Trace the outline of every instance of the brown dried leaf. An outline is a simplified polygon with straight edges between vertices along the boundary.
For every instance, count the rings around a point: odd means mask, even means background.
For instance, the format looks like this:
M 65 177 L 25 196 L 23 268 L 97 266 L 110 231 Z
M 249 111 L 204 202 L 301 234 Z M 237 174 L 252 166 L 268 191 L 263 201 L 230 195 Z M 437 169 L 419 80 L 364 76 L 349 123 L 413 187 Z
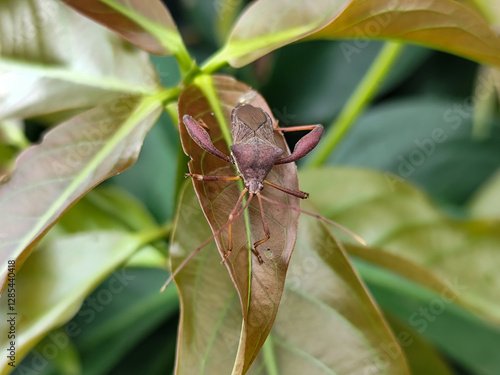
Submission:
M 140 48 L 150 53 L 160 55 L 167 55 L 173 52 L 167 50 L 163 44 L 153 35 L 150 32 L 133 20 L 116 11 L 108 5 L 98 0 L 63 0 L 66 4 L 95 21 L 114 31 L 128 41 Z M 166 29 L 177 33 L 177 28 L 168 10 L 160 0 L 116 0 L 116 2 L 132 10 L 153 23 L 162 26 Z
M 286 273 L 297 235 L 298 212 L 268 205 L 264 207 L 272 238 L 263 245 L 271 250 L 263 254 L 264 264 L 260 264 L 250 250 L 250 244 L 265 237 L 262 225 L 257 201 L 253 201 L 248 209 L 249 219 L 249 232 L 247 233 L 245 219 L 242 215 L 233 223 L 233 250 L 225 264 L 239 295 L 243 316 L 243 323 L 236 362 L 232 374 L 242 374 L 246 372 L 258 353 L 271 329 L 276 316 L 284 285 Z M 204 213 L 213 231 L 217 230 L 224 225 L 240 194 L 240 186 L 238 182 L 226 181 L 208 182 L 194 181 L 194 186 Z M 179 120 L 187 114 L 207 125 L 210 136 L 215 146 L 221 151 L 229 155 L 228 147 L 222 135 L 221 129 L 205 96 L 200 88 L 193 84 L 185 89 L 179 98 Z M 234 176 L 236 172 L 232 165 L 204 151 L 190 138 L 181 119 L 180 124 L 181 138 L 184 150 L 192 159 L 189 163 L 190 173 L 224 176 Z M 228 124 L 231 112 L 243 95 L 252 105 L 261 107 L 270 114 L 272 113 L 262 97 L 244 84 L 226 76 L 214 76 L 213 82 Z M 298 190 L 298 180 L 296 166 L 292 163 L 274 167 L 267 179 L 279 185 Z M 299 207 L 299 199 L 268 187 L 263 190 L 263 195 L 282 203 Z M 226 252 L 228 244 L 227 229 L 215 238 L 221 255 Z M 179 374 L 187 373 L 188 360 L 183 360 L 183 353 L 179 351 L 177 369 Z M 193 280 L 180 277 L 176 279 L 181 293 L 192 284 Z M 172 252 L 172 268 L 176 268 L 186 255 Z M 275 132 L 275 144 L 289 152 L 282 135 Z M 184 332 L 189 328 L 182 324 L 180 340 L 185 339 Z

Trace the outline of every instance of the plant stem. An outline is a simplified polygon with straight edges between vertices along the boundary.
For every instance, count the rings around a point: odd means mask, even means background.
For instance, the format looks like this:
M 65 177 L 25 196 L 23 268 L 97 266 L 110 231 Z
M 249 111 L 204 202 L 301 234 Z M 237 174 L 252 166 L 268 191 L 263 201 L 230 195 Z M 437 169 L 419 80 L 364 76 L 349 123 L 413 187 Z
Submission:
M 317 167 L 321 166 L 332 152 L 343 137 L 351 127 L 357 118 L 376 95 L 378 89 L 383 81 L 389 73 L 391 68 L 403 50 L 404 44 L 397 42 L 386 42 L 373 63 L 347 102 L 343 109 L 326 134 L 320 145 L 304 164 L 309 167 Z
M 140 237 L 143 246 L 156 241 L 167 238 L 169 237 L 172 231 L 173 227 L 173 222 L 168 222 L 160 227 L 150 228 L 152 229 L 147 229 L 136 234 Z
M 279 372 L 276 359 L 273 340 L 272 333 L 270 333 L 267 338 L 263 346 L 264 364 L 268 375 L 279 375 Z
M 220 49 L 220 50 L 210 57 L 202 64 L 200 69 L 206 74 L 211 74 L 216 71 L 219 70 L 228 64 L 227 58 L 225 55 L 226 46 Z

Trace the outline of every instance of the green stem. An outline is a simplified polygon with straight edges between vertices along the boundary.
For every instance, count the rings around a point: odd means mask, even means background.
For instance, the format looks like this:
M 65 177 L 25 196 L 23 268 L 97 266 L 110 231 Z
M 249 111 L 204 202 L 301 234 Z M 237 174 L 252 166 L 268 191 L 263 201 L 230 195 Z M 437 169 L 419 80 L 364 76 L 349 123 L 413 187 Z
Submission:
M 268 375 L 279 375 L 279 372 L 276 358 L 274 350 L 274 345 L 273 340 L 272 333 L 270 333 L 267 338 L 263 346 L 263 350 L 264 364 Z
M 229 147 L 232 145 L 232 139 L 230 129 L 223 111 L 221 103 L 216 90 L 211 76 L 205 74 L 201 74 L 196 77 L 194 81 L 196 85 L 200 88 L 207 100 L 210 106 L 214 113 L 215 117 L 218 122 L 220 126 L 223 137 Z
M 206 74 L 211 74 L 216 71 L 224 67 L 228 64 L 226 53 L 227 46 L 220 49 L 220 50 L 210 57 L 202 64 L 200 69 Z
M 172 232 L 173 226 L 173 222 L 168 222 L 161 226 L 162 227 L 157 227 L 138 232 L 137 235 L 141 240 L 141 247 L 148 244 L 159 240 L 168 238 Z
M 169 104 L 170 103 L 175 100 L 176 101 L 179 95 L 181 90 L 177 87 L 172 87 L 174 88 L 168 88 L 164 89 L 156 94 L 156 98 L 160 101 L 165 105 Z
M 387 42 L 381 50 L 370 68 L 361 81 L 337 118 L 332 125 L 317 149 L 308 159 L 305 165 L 309 167 L 317 167 L 321 166 L 332 152 L 343 137 L 351 127 L 357 118 L 372 100 L 376 94 L 382 82 L 389 73 L 393 65 L 402 51 L 405 44 L 393 42 Z

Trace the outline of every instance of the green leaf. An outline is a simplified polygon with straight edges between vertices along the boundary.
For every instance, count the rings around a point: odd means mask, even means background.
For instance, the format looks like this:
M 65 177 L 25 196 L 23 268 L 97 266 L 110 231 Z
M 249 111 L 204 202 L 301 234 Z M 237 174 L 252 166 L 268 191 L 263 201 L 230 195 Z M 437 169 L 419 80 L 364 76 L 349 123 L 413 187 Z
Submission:
M 150 53 L 160 55 L 167 55 L 175 51 L 178 47 L 177 43 L 182 43 L 175 24 L 168 10 L 162 2 L 158 0 L 149 0 L 145 2 L 118 0 L 114 1 L 104 0 L 63 0 L 64 3 L 93 20 L 107 27 L 138 47 Z M 172 45 L 169 46 L 160 36 L 167 35 L 172 41 Z
M 115 35 L 55 0 L 8 0 L 0 4 L 0 74 L 2 78 L 2 89 L 0 93 L 0 118 L 25 118 L 78 109 L 82 110 L 123 95 L 125 93 L 148 93 L 156 91 L 158 87 L 158 79 L 146 53 L 132 48 Z
M 476 61 L 494 65 L 500 65 L 500 41 L 488 24 L 476 11 L 465 5 L 458 2 L 447 0 L 436 0 L 431 3 L 421 0 L 401 3 L 388 0 L 375 3 L 368 3 L 362 0 L 353 0 L 345 10 L 330 24 L 310 37 L 315 38 L 326 39 L 353 38 L 358 39 L 362 46 L 362 39 L 370 38 L 379 39 L 394 39 L 422 45 L 458 55 Z M 355 45 L 354 48 L 363 48 Z
M 466 0 L 465 3 L 470 3 L 476 6 L 481 12 L 485 18 L 487 18 L 491 25 L 498 26 L 500 25 L 500 2 L 497 0 Z
M 331 41 L 312 41 L 304 43 L 291 44 L 276 51 L 269 78 L 264 87 L 260 90 L 268 102 L 273 104 L 273 113 L 283 127 L 291 124 L 320 123 L 326 125 L 338 114 L 354 91 L 378 54 L 383 43 L 376 41 L 372 41 L 358 54 L 349 58 L 343 52 L 341 48 L 343 42 Z M 412 76 L 420 65 L 428 58 L 432 51 L 425 48 L 413 46 L 406 46 L 386 78 L 385 84 L 376 91 L 378 96 L 386 94 L 400 85 L 407 78 Z M 307 59 L 301 58 L 308 55 Z M 300 64 L 293 63 L 300 61 Z
M 151 215 L 141 203 L 128 193 L 117 186 L 108 184 L 104 186 L 99 186 L 91 191 L 66 212 L 58 223 L 58 229 L 63 231 L 68 234 L 76 233 L 84 231 L 101 230 L 121 230 L 127 232 L 135 231 L 152 228 L 157 225 Z
M 81 309 L 65 327 L 78 326 L 81 330 L 80 334 L 72 338 L 80 355 L 84 374 L 106 374 L 139 343 L 155 330 L 163 321 L 173 318 L 178 310 L 178 299 L 176 291 L 173 286 L 166 289 L 164 293 L 159 293 L 159 289 L 169 275 L 163 270 L 148 268 L 126 268 L 128 284 L 121 286 L 117 280 L 117 274 L 111 276 L 107 279 L 84 301 Z M 113 285 L 120 285 L 119 289 L 109 301 L 104 297 Z M 171 338 L 176 337 L 176 326 L 172 326 Z M 160 346 L 158 350 L 164 354 L 164 347 Z
M 134 163 L 146 134 L 156 119 L 161 108 L 158 99 L 152 98 L 127 97 L 115 100 L 75 117 L 47 133 L 40 145 L 32 146 L 20 155 L 17 161 L 16 168 L 10 179 L 0 187 L 0 209 L 2 213 L 0 217 L 1 255 L 1 264 L 2 286 L 5 280 L 8 259 L 15 259 L 18 270 L 35 244 L 57 220 L 61 215 L 88 191 L 107 178 L 126 169 Z
M 300 39 L 325 26 L 338 15 L 349 1 L 345 0 L 332 1 L 328 0 L 318 0 L 311 4 L 296 0 L 262 0 L 252 3 L 242 14 L 233 28 L 225 47 L 211 60 L 205 64 L 204 68 L 208 71 L 222 62 L 229 61 L 232 66 L 241 67 L 284 45 Z
M 361 261 L 355 261 L 356 266 L 380 306 L 389 312 L 407 325 L 406 329 L 417 331 L 427 341 L 456 363 L 469 370 L 471 374 L 484 375 L 498 374 L 500 370 L 500 358 L 496 355 L 500 342 L 500 327 L 488 323 L 457 305 L 449 297 L 449 289 L 443 289 L 438 293 L 431 291 L 392 273 Z M 408 343 L 406 347 L 412 350 L 412 343 Z
M 155 125 L 151 130 L 146 137 L 137 162 L 129 169 L 125 172 L 113 177 L 110 181 L 129 191 L 143 203 L 158 222 L 164 222 L 173 218 L 175 210 L 174 203 L 175 180 L 177 165 L 177 157 L 180 146 L 178 129 L 176 130 L 172 121 L 166 113 L 162 113 Z M 154 176 L 154 183 L 144 183 Z
M 354 271 L 343 251 L 339 249 L 327 228 L 311 218 L 302 216 L 300 221 L 299 235 L 287 278 L 281 306 L 271 334 L 271 348 L 264 348 L 273 354 L 280 374 L 345 374 L 362 373 L 409 374 L 402 352 L 375 305 Z M 204 251 L 190 261 L 179 276 L 185 280 L 179 284 L 181 303 L 181 328 L 178 345 L 177 374 L 222 374 L 239 373 L 233 365 L 236 356 L 242 321 L 238 296 L 229 276 L 222 268 L 215 245 L 211 242 Z M 185 257 L 201 242 L 210 236 L 211 232 L 200 209 L 192 187 L 188 185 L 182 196 L 176 231 L 172 239 L 172 257 Z M 253 374 L 272 374 L 270 364 L 265 364 L 261 353 L 248 373 Z M 385 348 L 389 348 L 396 355 L 387 362 Z
M 489 64 L 500 65 L 500 40 L 490 28 L 487 22 L 471 8 L 458 2 L 447 0 L 437 0 L 430 3 L 423 0 L 402 3 L 388 0 L 375 3 L 362 0 L 342 1 L 316 1 L 313 5 L 297 0 L 260 0 L 246 9 L 234 27 L 225 48 L 204 66 L 208 70 L 224 61 L 228 61 L 233 67 L 241 67 L 284 45 L 306 37 L 317 39 L 339 39 L 354 38 L 358 41 L 353 45 L 346 43 L 345 47 L 354 54 L 365 47 L 367 39 L 395 39 L 423 45 L 463 56 L 467 58 Z
M 444 98 L 411 97 L 404 99 L 386 101 L 368 110 L 355 124 L 339 145 L 329 163 L 372 168 L 391 174 L 386 174 L 388 186 L 395 185 L 402 181 L 415 183 L 422 187 L 434 197 L 447 203 L 462 204 L 467 201 L 473 192 L 498 168 L 500 133 L 496 125 L 489 139 L 479 142 L 472 139 L 471 132 L 472 106 L 467 98 L 453 100 Z
M 77 312 L 85 297 L 120 264 L 142 246 L 144 240 L 139 236 L 130 235 L 122 232 L 104 231 L 87 233 L 68 236 L 45 242 L 27 261 L 22 269 L 15 277 L 16 302 L 15 306 L 16 318 L 16 358 L 19 362 L 35 344 L 50 331 L 64 324 Z M 113 295 L 112 290 L 125 286 L 131 282 L 126 270 L 119 270 L 115 273 L 117 282 L 109 286 L 108 294 Z M 0 303 L 0 310 L 3 316 L 7 316 L 8 309 L 7 298 L 1 298 Z M 69 337 L 79 334 L 79 326 L 66 327 L 65 331 Z M 7 360 L 6 356 L 1 356 L 1 374 L 8 374 Z M 1 335 L 0 347 L 4 348 L 8 347 L 7 335 Z M 0 323 L 0 332 L 6 332 L 8 322 L 4 318 Z M 16 270 L 20 270 L 17 263 Z
M 453 375 L 453 373 L 445 361 L 433 347 L 420 336 L 414 328 L 404 323 L 390 314 L 384 314 L 390 324 L 391 328 L 398 340 L 407 358 L 410 368 L 412 374 L 419 375 L 423 374 L 444 375 Z
M 500 322 L 500 310 L 495 302 L 500 298 L 500 277 L 497 271 L 500 260 L 500 254 L 497 250 L 500 244 L 500 223 L 480 220 L 459 221 L 448 217 L 437 209 L 422 192 L 406 183 L 400 182 L 396 185 L 391 185 L 390 175 L 356 169 L 326 168 L 301 172 L 302 188 L 309 192 L 311 201 L 317 206 L 322 214 L 333 220 L 337 221 L 365 239 L 369 247 L 359 250 L 355 254 L 429 287 L 429 273 L 445 287 L 457 296 L 452 299 L 485 318 L 495 322 Z M 435 283 L 434 289 L 440 294 L 444 288 Z M 395 256 L 404 259 L 405 263 L 391 261 Z M 335 190 L 335 199 L 331 198 L 333 186 Z
M 481 188 L 471 199 L 469 203 L 469 209 L 472 215 L 477 218 L 483 218 L 487 219 L 500 220 L 500 171 L 497 171 Z
M 480 66 L 475 83 L 474 92 L 475 93 L 474 100 L 473 127 L 473 134 L 475 139 L 479 141 L 488 139 L 492 132 L 492 128 L 495 118 L 498 113 L 497 107 L 498 99 L 498 91 L 500 88 L 498 81 L 500 77 L 500 70 L 487 66 Z M 481 97 L 476 94 L 481 92 Z

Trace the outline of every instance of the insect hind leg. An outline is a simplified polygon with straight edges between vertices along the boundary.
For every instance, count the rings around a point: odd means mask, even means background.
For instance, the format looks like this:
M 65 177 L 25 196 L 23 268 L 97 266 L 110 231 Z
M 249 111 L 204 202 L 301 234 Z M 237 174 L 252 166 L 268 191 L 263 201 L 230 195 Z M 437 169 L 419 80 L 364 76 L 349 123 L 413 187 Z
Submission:
M 261 195 L 259 192 L 257 195 L 261 215 L 261 219 L 265 236 L 265 237 L 255 242 L 253 246 L 252 251 L 256 256 L 260 264 L 264 263 L 262 258 L 260 254 L 257 249 L 257 247 L 261 245 L 270 239 L 271 235 L 270 236 L 270 232 L 265 216 L 262 201 Z
M 228 218 L 228 248 L 226 252 L 224 254 L 221 263 L 225 263 L 226 260 L 231 253 L 233 244 L 232 243 L 232 223 L 237 212 L 239 207 L 241 204 L 248 190 L 246 187 L 241 193 L 236 204 L 235 205 Z M 245 208 L 249 203 L 253 196 L 253 194 L 250 194 L 250 198 L 249 199 L 245 205 Z
M 241 176 L 211 176 L 196 174 L 191 173 L 187 173 L 186 172 L 185 177 L 190 177 L 197 180 L 202 181 L 228 181 L 237 180 L 241 179 Z
M 295 196 L 302 199 L 307 199 L 309 196 L 309 194 L 305 192 L 289 189 L 275 184 L 270 182 L 266 180 L 264 180 L 264 183 L 272 187 L 288 194 L 291 195 Z

